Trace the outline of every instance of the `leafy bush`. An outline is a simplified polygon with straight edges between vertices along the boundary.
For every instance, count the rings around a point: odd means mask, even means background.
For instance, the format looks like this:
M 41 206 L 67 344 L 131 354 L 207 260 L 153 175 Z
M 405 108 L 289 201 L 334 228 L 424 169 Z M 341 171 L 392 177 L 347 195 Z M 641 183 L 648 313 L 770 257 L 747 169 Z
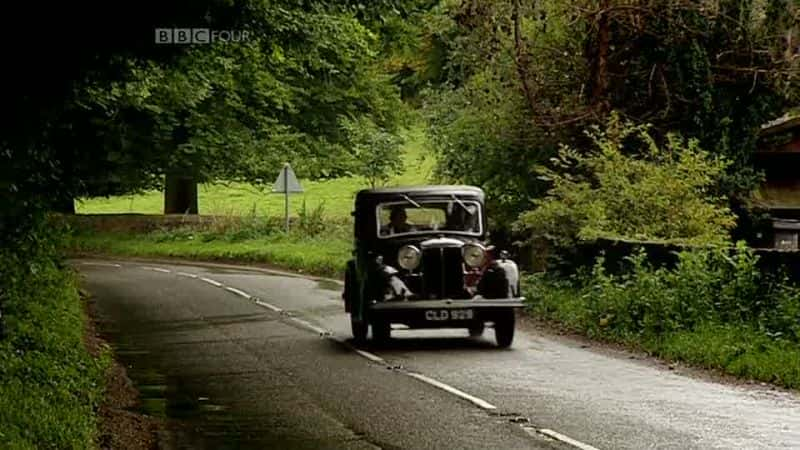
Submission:
M 92 358 L 83 344 L 84 316 L 74 276 L 59 265 L 55 252 L 56 230 L 51 228 L 34 230 L 13 249 L 0 247 L 0 278 L 3 282 L 0 292 L 5 332 L 0 341 L 0 440 L 5 448 L 92 448 L 96 434 L 96 412 L 103 395 L 105 372 L 110 361 L 107 353 L 100 359 Z
M 323 233 L 327 229 L 327 224 L 324 207 L 324 201 L 318 204 L 313 210 L 309 210 L 304 199 L 300 209 L 298 212 L 298 220 L 297 225 L 301 234 L 307 236 L 317 236 Z
M 163 226 L 145 235 L 149 239 L 155 242 L 162 243 L 177 241 L 189 241 L 208 242 L 216 240 L 235 242 L 266 237 L 283 230 L 283 221 L 277 217 L 260 217 L 252 214 L 247 216 L 234 216 L 212 217 L 208 222 L 188 223 L 175 227 Z
M 521 215 L 516 227 L 535 237 L 544 237 L 566 247 L 578 240 L 589 240 L 602 237 L 668 241 L 701 244 L 726 242 L 736 219 L 720 198 L 712 195 L 713 187 L 718 184 L 728 164 L 724 159 L 712 157 L 699 147 L 696 140 L 685 140 L 671 134 L 664 146 L 657 145 L 646 126 L 624 122 L 614 113 L 604 130 L 594 126 L 587 134 L 596 148 L 583 152 L 564 146 L 553 160 L 554 168 L 539 166 L 539 176 L 553 184 L 546 197 L 535 201 L 536 208 Z M 631 147 L 645 149 L 640 156 L 625 154 Z
M 757 257 L 752 250 L 740 243 L 732 253 L 722 249 L 684 251 L 679 254 L 679 261 L 675 269 L 655 268 L 648 266 L 645 252 L 641 252 L 629 258 L 631 266 L 629 271 L 617 276 L 606 274 L 599 259 L 583 293 L 592 320 L 588 327 L 607 327 L 608 331 L 622 336 L 641 335 L 656 335 L 694 328 L 703 323 L 746 324 L 771 335 L 796 338 L 797 323 L 800 318 L 800 291 L 794 287 L 762 275 L 757 266 Z
M 533 314 L 561 322 L 571 329 L 593 337 L 631 344 L 671 358 L 682 359 L 708 367 L 724 368 L 731 373 L 800 387 L 800 371 L 795 360 L 792 367 L 783 367 L 784 363 L 800 356 L 800 289 L 781 278 L 763 275 L 757 266 L 759 260 L 752 250 L 740 243 L 733 251 L 717 248 L 679 252 L 677 265 L 673 269 L 651 267 L 643 251 L 628 258 L 628 270 L 616 275 L 607 273 L 600 257 L 591 272 L 577 275 L 569 279 L 553 279 L 550 275 L 540 274 L 526 278 L 524 284 Z

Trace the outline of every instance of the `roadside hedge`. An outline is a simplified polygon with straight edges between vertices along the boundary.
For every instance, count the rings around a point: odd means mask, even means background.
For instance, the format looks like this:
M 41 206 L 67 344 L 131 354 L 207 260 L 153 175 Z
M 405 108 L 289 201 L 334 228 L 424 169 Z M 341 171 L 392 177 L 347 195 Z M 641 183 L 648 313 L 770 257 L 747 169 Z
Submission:
M 626 344 L 646 350 L 659 357 L 684 361 L 707 368 L 719 369 L 731 374 L 794 388 L 800 387 L 800 289 L 786 277 L 763 271 L 759 266 L 759 258 L 752 249 L 740 244 L 736 249 L 694 249 L 675 252 L 671 264 L 653 264 L 643 248 L 611 265 L 617 271 L 611 272 L 607 261 L 599 256 L 593 266 L 576 271 L 568 277 L 542 273 L 527 277 L 524 284 L 531 312 L 538 317 L 556 321 L 573 330 L 593 338 Z
M 5 449 L 84 449 L 94 447 L 97 427 L 96 410 L 103 396 L 105 374 L 111 358 L 107 354 L 97 360 L 89 354 L 83 342 L 84 316 L 75 276 L 58 261 L 54 238 L 31 235 L 31 239 L 12 249 L 0 249 L 0 302 L 3 308 L 4 335 L 0 340 L 0 441 Z

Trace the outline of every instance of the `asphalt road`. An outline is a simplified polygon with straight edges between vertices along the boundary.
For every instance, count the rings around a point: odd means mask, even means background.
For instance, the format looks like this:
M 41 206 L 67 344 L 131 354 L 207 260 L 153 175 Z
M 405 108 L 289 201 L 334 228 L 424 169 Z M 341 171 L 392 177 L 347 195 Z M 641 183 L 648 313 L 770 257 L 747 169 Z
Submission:
M 110 338 L 144 396 L 146 411 L 175 419 L 177 424 L 163 439 L 164 448 L 486 449 L 547 448 L 620 449 L 800 449 L 800 395 L 760 386 L 726 384 L 671 371 L 661 365 L 618 352 L 587 348 L 575 342 L 544 335 L 530 327 L 519 329 L 513 347 L 506 350 L 495 349 L 492 329 L 482 338 L 469 338 L 465 330 L 393 331 L 393 341 L 385 347 L 354 349 L 349 343 L 349 322 L 342 307 L 339 284 L 230 266 L 123 261 L 80 260 L 73 262 L 84 276 L 84 286 L 95 298 L 101 328 Z

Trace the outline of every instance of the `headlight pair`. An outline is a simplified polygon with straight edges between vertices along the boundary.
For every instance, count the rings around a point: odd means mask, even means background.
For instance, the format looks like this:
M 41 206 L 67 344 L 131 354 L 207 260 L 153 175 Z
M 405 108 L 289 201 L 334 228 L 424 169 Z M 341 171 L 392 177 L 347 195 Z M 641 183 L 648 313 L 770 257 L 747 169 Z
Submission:
M 412 270 L 418 267 L 421 261 L 421 250 L 412 245 L 404 245 L 398 252 L 398 265 L 405 270 Z M 462 257 L 467 265 L 474 268 L 482 266 L 486 260 L 486 251 L 484 247 L 478 244 L 467 244 L 462 247 Z

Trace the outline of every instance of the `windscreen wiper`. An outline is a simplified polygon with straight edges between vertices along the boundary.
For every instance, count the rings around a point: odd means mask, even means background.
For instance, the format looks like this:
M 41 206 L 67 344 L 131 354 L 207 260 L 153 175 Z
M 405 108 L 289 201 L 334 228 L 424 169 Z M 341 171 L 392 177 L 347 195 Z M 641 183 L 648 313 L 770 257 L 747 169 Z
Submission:
M 453 194 L 451 194 L 451 198 L 462 207 L 465 211 L 471 215 L 472 213 L 465 203 L 459 199 Z
M 403 194 L 402 197 L 407 201 L 417 208 L 421 208 L 421 205 L 414 201 L 409 197 L 405 194 Z

